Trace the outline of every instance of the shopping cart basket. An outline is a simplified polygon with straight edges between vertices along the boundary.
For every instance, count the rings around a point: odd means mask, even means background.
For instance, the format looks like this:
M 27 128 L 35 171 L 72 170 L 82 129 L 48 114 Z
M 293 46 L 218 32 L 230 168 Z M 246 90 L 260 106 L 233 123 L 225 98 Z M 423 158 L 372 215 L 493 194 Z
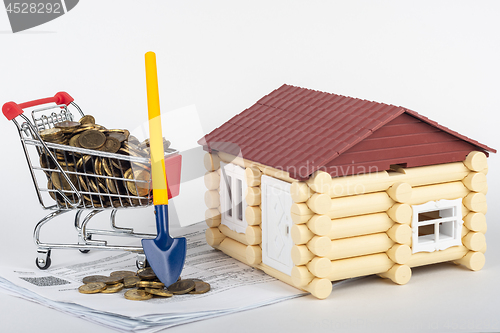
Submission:
M 13 102 L 5 103 L 2 110 L 7 119 L 13 121 L 17 128 L 39 202 L 44 209 L 53 211 L 36 224 L 33 236 L 37 249 L 36 265 L 41 269 L 47 269 L 51 264 L 51 249 L 78 249 L 84 254 L 92 249 L 107 250 L 123 250 L 137 253 L 137 265 L 139 269 L 147 265 L 142 246 L 108 245 L 108 240 L 96 239 L 93 235 L 100 235 L 145 238 L 155 238 L 154 234 L 137 233 L 131 228 L 118 227 L 116 223 L 116 214 L 119 209 L 142 208 L 152 205 L 151 182 L 149 175 L 150 161 L 148 157 L 122 154 L 89 149 L 63 144 L 47 142 L 42 139 L 40 133 L 65 121 L 73 121 L 75 109 L 82 118 L 84 114 L 70 95 L 64 92 L 59 92 L 53 97 L 17 104 Z M 47 222 L 70 211 L 75 211 L 74 226 L 78 235 L 78 243 L 45 243 L 40 240 L 40 230 Z M 169 148 L 165 150 L 165 163 L 169 186 L 168 190 L 170 199 L 179 193 L 181 157 L 177 150 Z M 86 226 L 92 218 L 105 210 L 110 211 L 110 229 L 91 229 Z M 32 121 L 23 113 L 24 109 L 38 107 L 31 111 Z M 91 210 L 84 216 L 84 210 Z M 22 118 L 22 123 L 18 122 L 18 117 Z

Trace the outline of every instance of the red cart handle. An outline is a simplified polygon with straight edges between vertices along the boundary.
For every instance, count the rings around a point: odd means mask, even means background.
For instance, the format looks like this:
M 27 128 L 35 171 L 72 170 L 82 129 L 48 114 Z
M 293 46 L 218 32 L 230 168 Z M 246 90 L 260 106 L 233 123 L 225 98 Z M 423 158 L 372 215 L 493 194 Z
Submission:
M 75 100 L 66 92 L 57 92 L 54 97 L 45 98 L 18 104 L 14 102 L 8 102 L 3 105 L 2 110 L 3 114 L 8 120 L 12 120 L 23 113 L 23 109 L 26 108 L 45 104 L 52 103 L 59 105 L 63 104 L 68 105 Z

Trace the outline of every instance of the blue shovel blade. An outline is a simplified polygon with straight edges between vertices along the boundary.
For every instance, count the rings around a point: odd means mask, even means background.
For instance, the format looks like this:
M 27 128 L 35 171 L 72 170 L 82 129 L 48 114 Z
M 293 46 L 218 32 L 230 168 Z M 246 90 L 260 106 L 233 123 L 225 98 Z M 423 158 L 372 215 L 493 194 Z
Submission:
M 161 282 L 168 286 L 177 281 L 181 274 L 185 260 L 187 248 L 187 242 L 185 238 L 173 238 L 169 235 L 168 224 L 168 205 L 155 205 L 156 218 L 157 236 L 155 239 L 143 239 L 142 244 L 145 255 L 151 267 Z

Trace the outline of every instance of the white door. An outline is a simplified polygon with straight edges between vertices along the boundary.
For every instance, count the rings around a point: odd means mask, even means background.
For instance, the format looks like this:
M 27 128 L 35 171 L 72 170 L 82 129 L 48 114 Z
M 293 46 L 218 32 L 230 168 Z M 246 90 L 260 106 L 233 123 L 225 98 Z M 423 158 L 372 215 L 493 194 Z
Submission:
M 288 275 L 291 275 L 291 271 L 294 266 L 291 257 L 291 251 L 293 244 L 291 236 L 291 229 L 292 225 L 291 212 L 292 201 L 290 193 L 291 184 L 274 178 L 263 175 L 261 180 L 262 216 L 262 251 L 263 263 Z

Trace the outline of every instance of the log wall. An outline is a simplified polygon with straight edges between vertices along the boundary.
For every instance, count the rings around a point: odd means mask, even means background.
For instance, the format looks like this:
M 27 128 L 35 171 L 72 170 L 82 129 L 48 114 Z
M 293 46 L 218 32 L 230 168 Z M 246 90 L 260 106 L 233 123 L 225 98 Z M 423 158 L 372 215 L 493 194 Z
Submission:
M 209 244 L 240 260 L 300 289 L 308 291 L 318 298 L 327 298 L 331 291 L 330 282 L 347 278 L 375 274 L 399 284 L 406 284 L 411 276 L 411 267 L 421 266 L 444 261 L 454 261 L 473 270 L 480 270 L 484 264 L 486 222 L 485 215 L 487 208 L 485 194 L 487 190 L 486 178 L 487 170 L 486 156 L 479 152 L 471 152 L 464 162 L 460 162 L 412 168 L 398 168 L 394 170 L 356 176 L 341 177 L 332 179 L 328 173 L 317 171 L 305 182 L 294 180 L 285 172 L 222 153 L 205 158 L 208 172 L 205 181 L 207 188 L 207 240 Z M 294 266 L 291 277 L 262 264 L 261 224 L 262 216 L 260 201 L 260 178 L 263 174 L 292 183 L 291 196 L 293 202 L 291 214 L 294 225 L 290 233 L 295 244 L 291 253 Z M 462 246 L 456 246 L 442 251 L 411 253 L 412 240 L 412 206 L 436 200 L 463 198 Z M 246 200 L 249 204 L 244 214 L 249 225 L 245 237 L 232 235 L 220 225 L 220 208 L 215 194 L 219 192 L 216 183 L 220 174 L 216 166 L 220 165 L 220 160 L 237 164 L 245 168 L 248 187 Z

